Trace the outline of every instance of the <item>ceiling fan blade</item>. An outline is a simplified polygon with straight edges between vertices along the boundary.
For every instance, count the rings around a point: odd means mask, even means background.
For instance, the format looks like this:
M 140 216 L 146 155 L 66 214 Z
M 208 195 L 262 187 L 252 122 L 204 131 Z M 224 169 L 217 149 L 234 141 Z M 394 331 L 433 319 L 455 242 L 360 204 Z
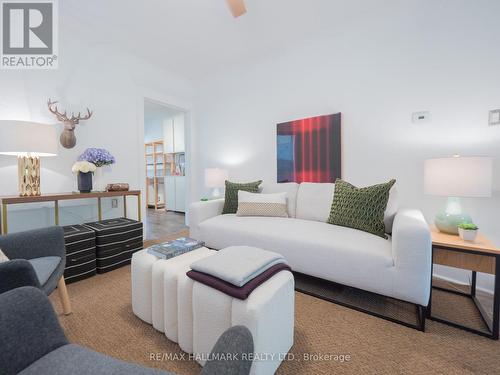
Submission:
M 240 16 L 246 13 L 246 9 L 245 4 L 243 0 L 226 0 L 231 12 L 235 18 Z

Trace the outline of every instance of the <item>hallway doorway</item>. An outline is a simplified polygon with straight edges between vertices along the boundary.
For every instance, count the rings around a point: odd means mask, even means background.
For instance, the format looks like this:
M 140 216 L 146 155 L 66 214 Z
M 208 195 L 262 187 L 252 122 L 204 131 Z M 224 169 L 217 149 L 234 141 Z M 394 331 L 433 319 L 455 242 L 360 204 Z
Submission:
M 185 219 L 186 203 L 186 162 L 185 129 L 185 113 L 186 112 L 152 100 L 144 99 L 144 143 L 145 183 L 146 225 L 145 240 L 160 240 L 178 232 L 186 231 Z

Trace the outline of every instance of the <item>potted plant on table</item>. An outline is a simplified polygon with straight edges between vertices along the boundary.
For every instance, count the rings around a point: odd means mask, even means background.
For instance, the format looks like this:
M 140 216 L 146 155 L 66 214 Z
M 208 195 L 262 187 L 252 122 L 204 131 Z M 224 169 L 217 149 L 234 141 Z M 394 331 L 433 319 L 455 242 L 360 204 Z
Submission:
M 85 161 L 89 162 L 93 164 L 97 167 L 95 174 L 94 186 L 97 191 L 105 191 L 105 185 L 102 176 L 102 168 L 113 164 L 117 161 L 115 159 L 106 149 L 98 148 L 87 148 L 78 158 L 79 161 Z
M 469 241 L 472 242 L 476 239 L 478 231 L 478 227 L 473 223 L 462 223 L 458 225 L 459 236 L 465 241 Z
M 78 182 L 78 190 L 82 193 L 90 193 L 92 190 L 92 174 L 97 170 L 96 166 L 92 163 L 85 161 L 77 161 L 72 168 L 72 172 L 78 174 L 77 180 Z

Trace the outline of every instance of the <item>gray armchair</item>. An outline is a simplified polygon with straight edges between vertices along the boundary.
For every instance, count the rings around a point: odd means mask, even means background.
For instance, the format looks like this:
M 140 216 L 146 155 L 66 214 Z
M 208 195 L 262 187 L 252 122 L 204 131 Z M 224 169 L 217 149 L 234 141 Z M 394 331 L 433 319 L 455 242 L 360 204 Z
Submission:
M 71 313 L 71 308 L 63 276 L 66 260 L 64 233 L 62 227 L 51 227 L 0 236 L 0 248 L 11 261 L 0 263 L 0 293 L 22 286 L 31 286 L 38 287 L 48 295 L 57 287 L 60 295 L 65 315 Z
M 149 369 L 115 359 L 75 344 L 70 344 L 65 336 L 52 307 L 46 296 L 38 289 L 31 287 L 22 287 L 0 294 L 0 368 L 2 375 L 20 374 L 25 375 L 102 375 L 106 374 L 127 375 L 172 374 L 164 371 Z M 252 335 L 246 327 L 236 325 L 224 333 L 219 339 L 211 353 L 210 359 L 203 368 L 201 375 L 248 375 L 252 364 L 251 355 L 254 349 Z

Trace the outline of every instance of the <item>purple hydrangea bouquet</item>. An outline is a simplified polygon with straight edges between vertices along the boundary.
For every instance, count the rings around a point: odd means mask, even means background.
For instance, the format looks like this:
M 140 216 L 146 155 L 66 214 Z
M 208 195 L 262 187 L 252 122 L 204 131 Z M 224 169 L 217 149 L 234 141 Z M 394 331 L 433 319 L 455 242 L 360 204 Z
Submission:
M 95 164 L 97 168 L 102 166 L 114 164 L 116 160 L 107 150 L 99 148 L 88 148 L 78 157 L 78 161 L 86 161 Z

